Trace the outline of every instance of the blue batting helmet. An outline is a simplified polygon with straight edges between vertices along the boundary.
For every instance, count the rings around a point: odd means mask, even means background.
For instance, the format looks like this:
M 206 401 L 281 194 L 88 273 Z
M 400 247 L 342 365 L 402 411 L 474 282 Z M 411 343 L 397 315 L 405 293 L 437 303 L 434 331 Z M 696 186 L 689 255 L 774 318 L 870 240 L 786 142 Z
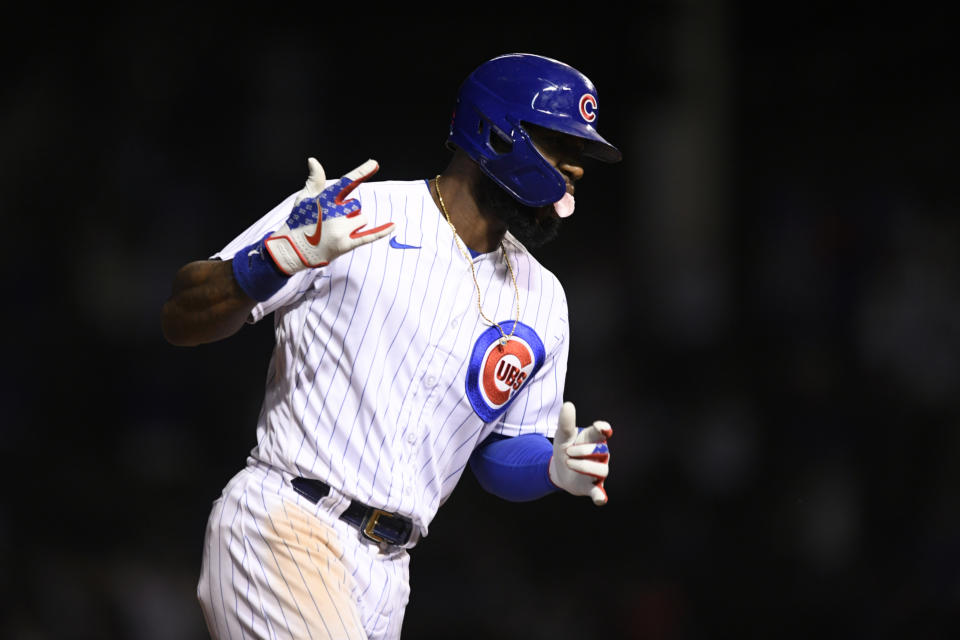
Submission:
M 621 158 L 620 151 L 598 134 L 595 128 L 598 116 L 597 90 L 589 79 L 571 66 L 556 60 L 538 55 L 517 53 L 499 56 L 480 65 L 461 83 L 446 145 L 459 147 L 475 161 L 487 175 L 522 203 L 531 206 L 540 206 L 560 201 L 566 190 L 565 178 L 537 151 L 524 124 L 528 123 L 581 138 L 585 141 L 584 155 L 605 162 L 618 162 Z M 494 146 L 492 136 L 506 144 Z

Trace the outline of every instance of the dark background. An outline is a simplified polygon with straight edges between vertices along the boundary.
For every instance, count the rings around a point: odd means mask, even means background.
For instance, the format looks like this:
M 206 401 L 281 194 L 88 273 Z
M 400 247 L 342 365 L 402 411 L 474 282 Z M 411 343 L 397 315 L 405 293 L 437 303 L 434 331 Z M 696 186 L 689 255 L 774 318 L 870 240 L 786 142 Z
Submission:
M 384 179 L 419 179 L 439 173 L 448 157 L 443 145 L 456 87 L 477 64 L 502 52 L 529 51 L 562 59 L 589 75 L 600 91 L 600 131 L 624 151 L 622 164 L 588 167 L 574 215 L 557 241 L 536 253 L 567 287 L 573 332 L 567 392 L 583 421 L 603 417 L 614 425 L 610 503 L 602 509 L 564 494 L 527 504 L 505 503 L 483 493 L 468 473 L 413 553 L 405 638 L 947 638 L 960 634 L 960 394 L 960 228 L 956 187 L 959 97 L 954 30 L 945 12 L 907 5 L 662 2 L 641 4 L 631 16 L 598 6 L 523 11 L 484 7 L 413 8 L 401 13 L 341 5 L 295 11 L 186 8 L 69 11 L 5 9 L 0 107 L 0 208 L 6 228 L 2 441 L 4 488 L 0 511 L 0 636 L 7 638 L 206 638 L 195 595 L 207 510 L 250 449 L 273 332 L 266 321 L 224 342 L 185 350 L 163 342 L 158 315 L 178 266 L 210 254 L 304 182 L 308 154 L 337 175 L 374 156 Z

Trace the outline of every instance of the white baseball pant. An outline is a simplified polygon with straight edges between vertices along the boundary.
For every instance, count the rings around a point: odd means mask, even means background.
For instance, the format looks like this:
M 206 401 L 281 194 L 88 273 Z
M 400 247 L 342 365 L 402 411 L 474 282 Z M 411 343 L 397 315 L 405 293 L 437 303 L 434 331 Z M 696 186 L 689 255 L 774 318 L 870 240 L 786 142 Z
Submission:
M 295 492 L 289 483 L 292 476 L 259 463 L 252 463 L 232 478 L 214 504 L 208 521 L 202 567 L 197 593 L 210 635 L 217 640 L 240 638 L 287 639 L 386 640 L 399 638 L 404 613 L 409 597 L 409 555 L 405 549 L 375 544 L 363 538 L 357 529 L 337 518 L 350 501 L 335 491 L 315 505 Z

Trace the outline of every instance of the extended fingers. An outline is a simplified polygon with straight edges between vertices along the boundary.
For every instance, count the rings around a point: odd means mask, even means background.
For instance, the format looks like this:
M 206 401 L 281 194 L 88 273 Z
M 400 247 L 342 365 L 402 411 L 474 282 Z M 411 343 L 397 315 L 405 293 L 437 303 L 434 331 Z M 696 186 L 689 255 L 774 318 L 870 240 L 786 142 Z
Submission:
M 395 223 L 390 222 L 371 229 L 364 229 L 363 225 L 353 230 L 350 234 L 350 238 L 357 239 L 362 238 L 366 241 L 372 241 L 383 237 L 389 234 Z
M 379 165 L 374 159 L 369 159 L 358 167 L 344 175 L 336 184 L 338 191 L 334 201 L 337 205 L 342 204 L 345 197 L 362 182 L 366 180 L 376 173 L 379 169 Z
M 575 441 L 577 436 L 576 417 L 576 410 L 573 402 L 563 402 L 558 419 L 558 427 L 554 439 L 558 445 L 566 444 Z
M 309 176 L 305 184 L 306 190 L 313 196 L 318 195 L 324 189 L 326 181 L 325 173 L 320 163 L 316 158 L 310 157 L 308 161 Z
M 369 159 L 343 176 L 351 181 L 361 182 L 367 179 L 378 171 L 379 167 L 378 162 L 372 159 Z

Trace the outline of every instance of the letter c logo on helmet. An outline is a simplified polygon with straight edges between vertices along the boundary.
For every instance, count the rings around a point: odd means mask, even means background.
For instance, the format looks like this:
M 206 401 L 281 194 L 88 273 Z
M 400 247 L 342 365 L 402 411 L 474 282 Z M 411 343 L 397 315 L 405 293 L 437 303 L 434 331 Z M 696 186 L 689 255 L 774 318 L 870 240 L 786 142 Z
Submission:
M 597 100 L 592 94 L 586 93 L 580 98 L 579 107 L 581 117 L 588 123 L 593 122 L 597 116 L 596 112 L 597 108 Z

